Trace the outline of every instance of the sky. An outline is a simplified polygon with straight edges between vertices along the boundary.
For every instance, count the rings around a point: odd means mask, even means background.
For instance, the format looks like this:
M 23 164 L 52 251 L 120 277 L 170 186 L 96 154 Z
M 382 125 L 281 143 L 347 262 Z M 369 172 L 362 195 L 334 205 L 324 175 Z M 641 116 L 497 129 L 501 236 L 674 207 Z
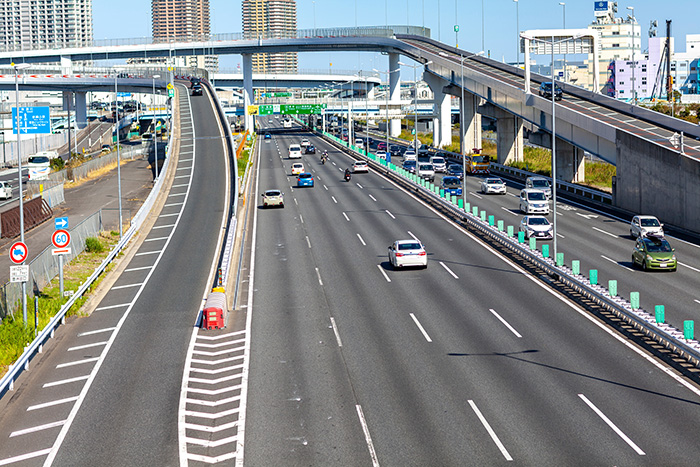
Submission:
M 567 0 L 565 7 L 559 5 L 559 0 L 518 0 L 517 9 L 514 0 L 383 0 L 297 0 L 297 24 L 299 29 L 366 26 L 379 26 L 387 24 L 424 26 L 431 29 L 433 38 L 454 46 L 457 38 L 460 48 L 473 52 L 484 50 L 494 59 L 514 62 L 516 58 L 517 36 L 517 23 L 520 30 L 562 28 L 565 10 L 566 28 L 584 28 L 594 20 L 593 0 Z M 634 14 L 641 26 L 642 36 L 642 49 L 646 50 L 650 20 L 658 20 L 657 36 L 665 36 L 666 19 L 672 20 L 672 34 L 675 38 L 675 51 L 685 51 L 685 34 L 700 33 L 698 21 L 698 0 L 618 0 L 618 17 L 633 13 L 626 7 L 634 7 Z M 151 2 L 147 0 L 93 0 L 93 20 L 94 40 L 146 37 L 151 37 Z M 345 52 L 329 53 L 318 52 L 299 54 L 299 70 L 328 70 L 331 63 L 333 71 L 385 70 L 388 66 L 388 58 L 375 53 Z M 242 31 L 241 0 L 209 0 L 212 33 L 238 33 Z M 232 71 L 241 61 L 240 56 L 220 57 L 220 69 Z M 403 79 L 412 79 L 413 70 L 409 68 L 402 71 Z M 456 39 L 454 29 L 455 24 L 459 25 L 459 33 Z M 484 25 L 482 30 L 482 4 Z M 516 24 L 516 10 L 519 20 Z

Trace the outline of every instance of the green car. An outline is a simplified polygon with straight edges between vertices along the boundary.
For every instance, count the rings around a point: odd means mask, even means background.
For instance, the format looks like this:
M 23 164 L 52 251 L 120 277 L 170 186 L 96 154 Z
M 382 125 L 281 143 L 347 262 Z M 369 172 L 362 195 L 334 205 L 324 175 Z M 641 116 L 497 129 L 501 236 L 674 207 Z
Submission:
M 675 249 L 671 247 L 668 241 L 665 238 L 650 236 L 641 237 L 636 240 L 635 249 L 632 255 L 633 266 L 639 265 L 645 270 L 654 269 L 676 271 L 677 267 L 677 259 L 674 253 Z

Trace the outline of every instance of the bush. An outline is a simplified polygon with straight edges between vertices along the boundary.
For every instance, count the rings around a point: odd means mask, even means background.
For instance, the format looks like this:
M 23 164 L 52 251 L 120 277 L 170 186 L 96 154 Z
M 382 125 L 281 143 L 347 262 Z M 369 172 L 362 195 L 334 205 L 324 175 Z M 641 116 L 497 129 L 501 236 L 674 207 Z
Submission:
M 104 248 L 101 242 L 97 238 L 93 237 L 88 237 L 86 240 L 86 246 L 85 248 L 87 252 L 93 253 L 97 253 L 102 252 Z
M 62 170 L 65 166 L 65 163 L 63 159 L 59 157 L 51 159 L 50 164 L 52 171 L 58 171 Z

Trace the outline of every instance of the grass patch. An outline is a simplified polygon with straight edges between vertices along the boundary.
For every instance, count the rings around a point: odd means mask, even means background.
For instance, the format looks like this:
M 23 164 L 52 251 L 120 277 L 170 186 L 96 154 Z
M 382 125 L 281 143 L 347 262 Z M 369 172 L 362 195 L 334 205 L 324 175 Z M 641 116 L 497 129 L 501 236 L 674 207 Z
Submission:
M 6 373 L 9 366 L 24 352 L 24 347 L 34 339 L 34 301 L 29 294 L 27 304 L 28 326 L 24 326 L 21 309 L 12 316 L 6 317 L 0 325 L 0 377 Z M 64 290 L 77 290 L 82 283 L 93 273 L 95 269 L 105 258 L 119 239 L 119 232 L 102 232 L 98 238 L 92 239 L 100 244 L 101 252 L 84 252 L 64 266 Z M 59 280 L 57 276 L 39 294 L 38 332 L 43 329 L 58 312 L 68 298 L 60 297 Z M 92 291 L 106 275 L 102 274 L 91 286 L 83 297 L 79 298 L 68 312 L 67 316 L 76 315 Z M 110 265 L 106 271 L 110 271 L 114 265 Z

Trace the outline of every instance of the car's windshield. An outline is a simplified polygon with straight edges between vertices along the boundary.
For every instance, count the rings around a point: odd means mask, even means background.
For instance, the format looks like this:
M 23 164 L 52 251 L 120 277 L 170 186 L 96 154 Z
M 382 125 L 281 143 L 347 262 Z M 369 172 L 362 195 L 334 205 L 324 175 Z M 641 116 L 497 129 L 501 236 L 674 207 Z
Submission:
M 403 243 L 398 245 L 398 249 L 401 250 L 416 250 L 421 249 L 421 245 L 418 243 Z
M 503 183 L 501 179 L 495 178 L 490 178 L 492 179 L 487 179 L 487 184 L 501 184 Z
M 31 163 L 37 164 L 44 163 L 49 163 L 49 158 L 44 156 L 36 156 L 28 158 L 28 162 Z
M 424 170 L 429 171 L 433 170 L 433 166 L 430 164 L 421 164 L 419 168 L 419 170 Z
M 457 165 L 450 165 L 449 168 L 450 171 L 456 172 L 460 172 L 462 171 L 462 167 Z
M 414 167 L 416 166 L 416 162 L 414 161 L 407 161 L 403 163 L 404 167 Z
M 536 180 L 532 180 L 532 185 L 533 187 L 542 188 L 548 188 L 549 186 L 549 182 L 546 180 L 542 180 L 534 179 Z
M 455 177 L 444 177 L 443 180 L 443 185 L 447 188 L 458 188 L 462 185 L 459 179 Z
M 440 157 L 433 157 L 432 159 L 432 163 L 435 164 L 444 164 L 445 162 L 444 158 Z
M 529 218 L 528 221 L 529 225 L 549 225 L 549 221 L 545 218 L 537 217 L 533 217 L 535 218 Z
M 641 225 L 644 227 L 656 227 L 660 226 L 660 224 L 657 219 L 643 218 L 641 220 Z
M 477 163 L 481 163 L 484 162 L 484 157 L 482 156 L 473 156 L 472 158 L 473 162 Z
M 532 192 L 528 193 L 528 200 L 533 201 L 542 201 L 546 200 L 546 197 L 544 193 L 539 191 L 537 192 Z
M 667 240 L 660 240 L 644 239 L 645 244 L 648 252 L 670 252 L 673 250 Z

